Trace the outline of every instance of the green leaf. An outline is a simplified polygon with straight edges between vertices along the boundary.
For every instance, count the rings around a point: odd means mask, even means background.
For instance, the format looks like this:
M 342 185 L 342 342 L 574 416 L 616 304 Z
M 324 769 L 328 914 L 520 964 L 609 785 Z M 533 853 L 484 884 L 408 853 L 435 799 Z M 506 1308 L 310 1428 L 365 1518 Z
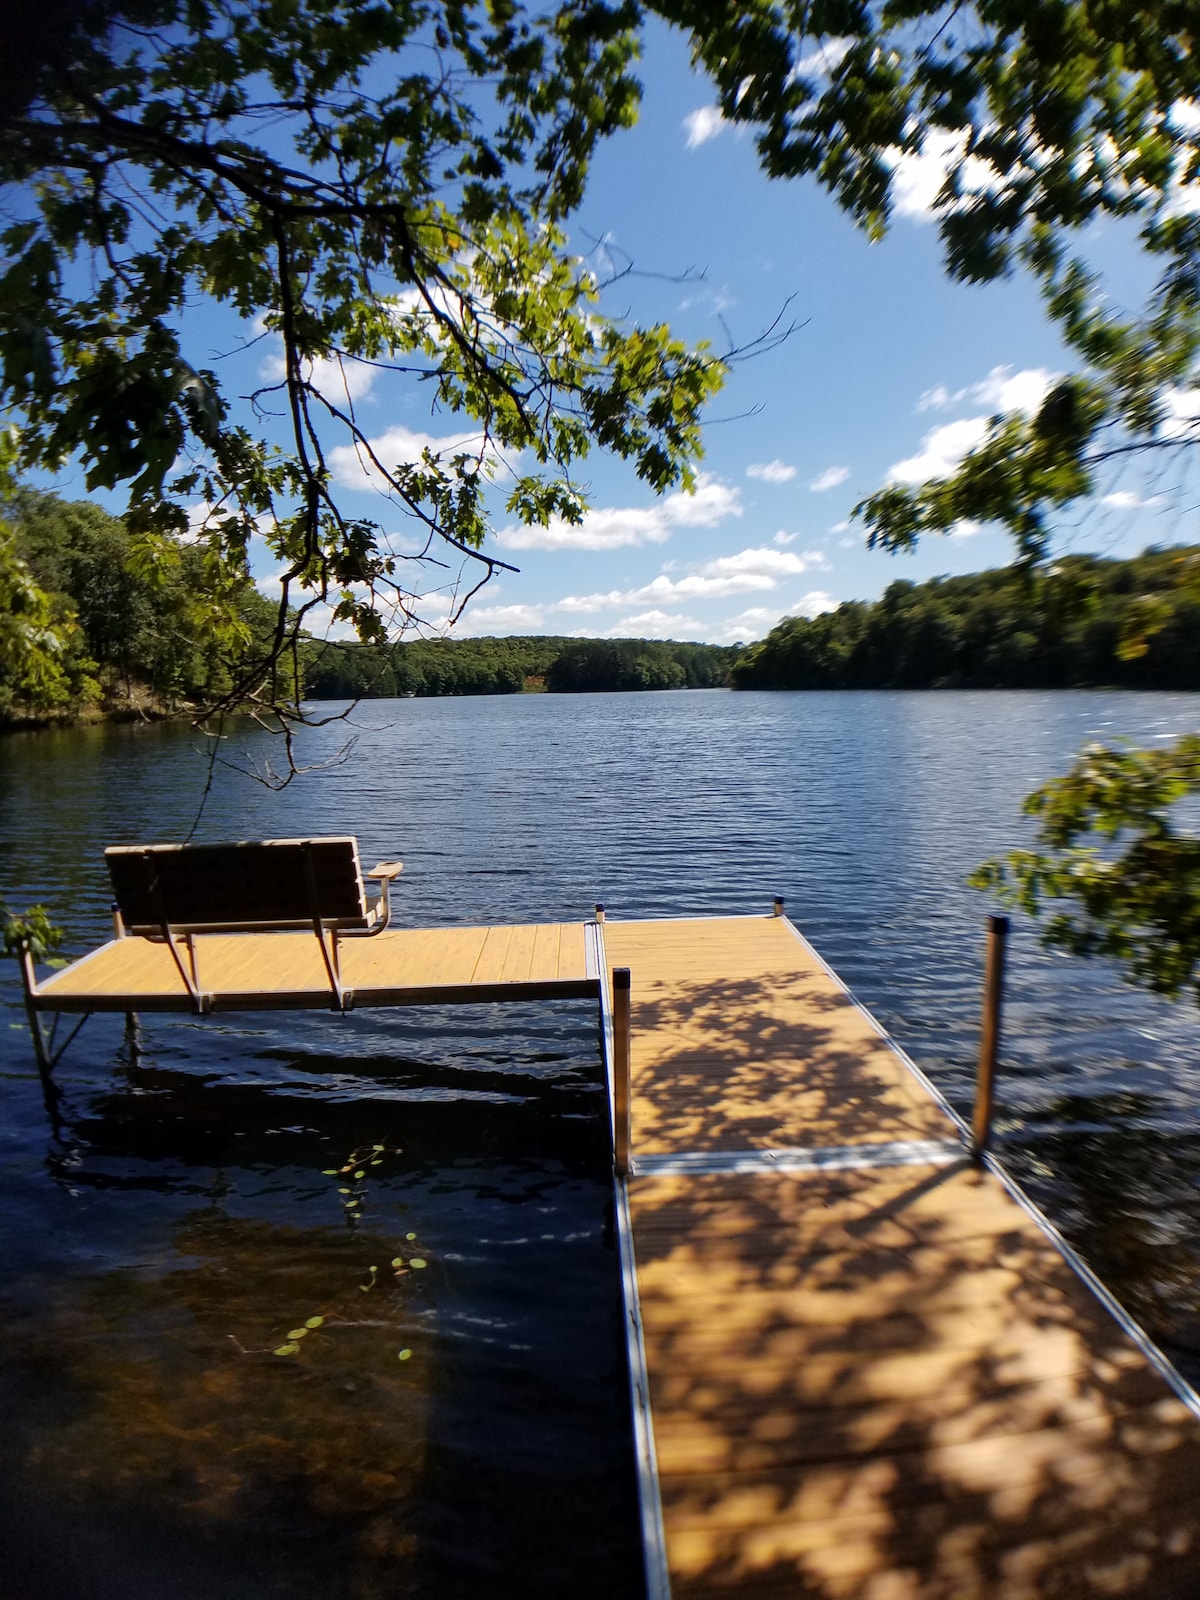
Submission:
M 287 1342 L 276 1348 L 273 1352 L 276 1356 L 286 1357 L 298 1353 L 300 1347 L 298 1343 L 294 1342 Z

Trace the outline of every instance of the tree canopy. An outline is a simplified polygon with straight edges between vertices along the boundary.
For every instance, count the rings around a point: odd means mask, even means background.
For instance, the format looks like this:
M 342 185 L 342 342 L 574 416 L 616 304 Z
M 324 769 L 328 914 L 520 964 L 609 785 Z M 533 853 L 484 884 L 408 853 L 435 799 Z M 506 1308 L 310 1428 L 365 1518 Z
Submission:
M 977 0 L 971 5 L 732 0 L 699 9 L 692 0 L 673 0 L 662 13 L 692 31 L 694 57 L 714 78 L 725 117 L 755 126 L 761 164 L 774 177 L 814 175 L 873 237 L 888 227 L 906 158 L 938 161 L 946 176 L 935 211 L 950 275 L 980 284 L 1022 268 L 1036 276 L 1049 315 L 1080 366 L 1050 389 L 1037 413 L 1001 416 L 954 473 L 915 488 L 889 484 L 859 505 L 872 543 L 899 550 L 964 518 L 1006 524 L 1027 560 L 1047 554 L 1055 510 L 1093 491 L 1099 469 L 1116 458 L 1176 451 L 1200 439 L 1200 404 L 1193 387 L 1200 336 L 1200 76 L 1194 7 L 1176 0 L 1129 6 L 1109 0 L 1050 0 L 1046 3 Z M 1088 228 L 1104 218 L 1135 233 L 1156 280 L 1144 306 L 1127 313 L 1109 298 L 1088 261 Z
M 919 154 L 945 167 L 937 214 L 948 272 L 973 283 L 1027 270 L 1077 365 L 1031 414 L 1001 416 L 955 470 L 918 488 L 887 483 L 859 506 L 871 542 L 896 550 L 967 518 L 1005 524 L 1030 565 L 1048 554 L 1057 510 L 1091 493 L 1106 463 L 1185 450 L 1198 440 L 1200 88 L 1193 7 L 1182 0 L 975 0 L 968 5 L 876 0 L 552 0 L 543 10 L 512 0 L 47 0 L 0 74 L 0 183 L 6 220 L 0 290 L 0 402 L 14 424 L 3 462 L 11 476 L 82 460 L 90 489 L 126 489 L 139 569 L 166 580 L 195 546 L 210 597 L 199 642 L 232 658 L 248 643 L 239 609 L 252 537 L 264 538 L 282 573 L 272 628 L 215 702 L 288 708 L 300 690 L 298 643 L 308 611 L 326 604 L 366 642 L 420 613 L 422 562 L 450 559 L 458 604 L 498 564 L 485 545 L 490 503 L 530 523 L 582 516 L 579 464 L 597 446 L 617 453 L 655 490 L 692 481 L 702 408 L 722 380 L 722 362 L 678 342 L 665 327 L 634 328 L 605 317 L 595 276 L 570 247 L 567 229 L 597 143 L 636 117 L 638 36 L 649 11 L 684 30 L 729 119 L 754 126 L 762 165 L 775 177 L 812 175 L 874 236 L 887 227 L 905 159 Z M 463 431 L 452 453 L 381 462 L 357 421 L 347 372 L 356 362 L 383 366 L 421 384 Z M 240 412 L 188 347 L 185 312 L 197 294 L 220 302 L 281 347 L 281 372 Z M 67 630 L 4 535 L 0 540 L 0 585 L 19 619 L 0 646 L 49 695 Z M 1143 304 L 1126 310 L 1108 297 L 1088 258 L 1089 227 L 1099 219 L 1136 234 L 1154 282 Z M 405 531 L 342 513 L 328 468 L 334 441 L 351 444 L 397 507 Z M 275 443 L 262 417 L 277 405 L 284 439 Z M 1073 892 L 1047 856 L 1042 882 Z M 1148 812 L 1132 807 L 1127 826 L 1144 838 Z
M 310 610 L 323 603 L 367 641 L 420 614 L 421 564 L 434 557 L 463 564 L 458 604 L 500 563 L 484 548 L 490 494 L 523 521 L 578 520 L 586 503 L 576 468 L 593 447 L 616 452 L 655 490 L 692 482 L 701 406 L 721 382 L 721 362 L 674 339 L 666 327 L 625 327 L 602 314 L 595 275 L 567 246 L 563 222 L 579 200 L 595 143 L 635 116 L 635 10 L 587 0 L 536 12 L 522 5 L 430 0 L 125 0 L 80 8 L 66 36 L 48 45 L 22 94 L 7 82 L 0 137 L 5 266 L 0 276 L 0 396 L 12 419 L 15 474 L 82 461 L 89 489 L 127 489 L 129 525 L 143 570 L 168 574 L 190 541 L 202 550 L 212 602 L 200 644 L 228 645 L 253 537 L 261 534 L 281 570 L 275 631 L 218 703 L 263 702 L 286 714 L 298 681 L 281 670 Z M 405 374 L 459 422 L 462 438 L 449 457 L 427 448 L 419 460 L 379 461 L 356 419 L 347 368 L 358 362 Z M 281 372 L 240 412 L 187 345 L 187 309 L 195 295 L 210 297 L 280 344 Z M 336 443 L 351 445 L 400 511 L 402 530 L 342 513 L 328 463 Z M 262 420 L 279 408 L 287 442 L 275 444 Z

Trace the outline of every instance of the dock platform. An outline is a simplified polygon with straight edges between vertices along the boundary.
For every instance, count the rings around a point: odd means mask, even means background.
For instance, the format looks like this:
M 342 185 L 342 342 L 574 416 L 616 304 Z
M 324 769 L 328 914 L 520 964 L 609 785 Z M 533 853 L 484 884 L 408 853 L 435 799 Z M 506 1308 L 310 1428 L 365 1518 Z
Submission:
M 642 1384 L 643 1497 L 649 1597 L 682 1600 L 1056 1600 L 1100 1596 L 1164 1600 L 1200 1595 L 1200 1423 L 1196 1398 L 1029 1204 L 1009 1189 L 997 1164 L 968 1159 L 959 1127 L 926 1082 L 784 918 L 606 924 L 606 961 L 632 971 L 632 1160 L 625 1199 L 635 1397 Z
M 615 1109 L 626 1093 L 614 1043 L 613 971 L 631 973 L 630 1159 L 615 1184 L 649 1600 L 795 1600 L 1191 1600 L 1200 1595 L 1200 1399 L 990 1157 L 970 1158 L 963 1124 L 784 916 L 389 931 L 341 945 L 340 1008 L 578 997 L 599 1003 Z M 298 932 L 197 938 L 191 989 L 165 942 L 120 938 L 27 990 L 30 1012 L 175 1011 L 329 1007 L 332 995 L 318 940 Z

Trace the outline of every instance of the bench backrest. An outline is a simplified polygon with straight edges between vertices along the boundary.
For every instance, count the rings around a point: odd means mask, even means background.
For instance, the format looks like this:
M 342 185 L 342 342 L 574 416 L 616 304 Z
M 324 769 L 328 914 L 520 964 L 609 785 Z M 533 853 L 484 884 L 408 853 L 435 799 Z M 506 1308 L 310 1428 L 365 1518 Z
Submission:
M 355 837 L 327 837 L 308 840 L 272 840 L 223 844 L 111 846 L 105 853 L 121 917 L 129 933 L 161 932 L 164 920 L 177 930 L 312 927 L 315 914 L 328 926 L 361 926 L 367 918 L 368 909 Z

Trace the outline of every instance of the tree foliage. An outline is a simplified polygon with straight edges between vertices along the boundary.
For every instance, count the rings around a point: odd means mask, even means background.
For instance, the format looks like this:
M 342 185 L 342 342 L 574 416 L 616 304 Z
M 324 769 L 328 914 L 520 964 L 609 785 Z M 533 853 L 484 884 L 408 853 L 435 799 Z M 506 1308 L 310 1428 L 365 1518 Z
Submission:
M 10 570 L 17 574 L 6 614 L 0 618 L 0 638 L 22 626 L 28 635 L 16 650 L 6 651 L 0 642 L 0 719 L 16 720 L 50 712 L 78 712 L 100 699 L 112 710 L 144 701 L 155 707 L 209 702 L 227 693 L 250 659 L 261 658 L 275 627 L 275 609 L 247 578 L 225 598 L 231 613 L 215 642 L 204 623 L 212 604 L 207 554 L 202 544 L 180 546 L 166 570 L 146 571 L 142 548 L 123 521 L 90 502 L 65 502 L 53 495 L 23 491 L 10 498 L 6 540 Z M 41 645 L 36 649 L 29 636 L 41 618 Z M 30 674 L 41 660 L 41 676 Z
M 1050 315 L 1080 367 L 1053 387 L 1036 414 L 1002 416 L 956 472 L 917 488 L 889 485 L 860 504 L 871 542 L 896 550 L 967 517 L 1007 524 L 1028 560 L 1047 553 L 1052 511 L 1091 491 L 1102 464 L 1138 452 L 1165 452 L 1196 441 L 1198 428 L 1180 397 L 1192 386 L 1200 340 L 1200 209 L 1196 202 L 1200 163 L 1200 78 L 1194 7 L 1176 0 L 1127 7 L 1107 0 L 1056 0 L 1038 5 L 979 0 L 970 5 L 849 0 L 718 0 L 699 15 L 693 0 L 669 0 L 663 13 L 693 31 L 693 57 L 712 74 L 726 118 L 756 126 L 759 157 L 771 176 L 814 175 L 873 237 L 888 227 L 905 156 L 940 162 L 946 175 L 936 209 L 948 273 L 967 282 L 988 282 L 1019 268 L 1033 272 Z M 1109 301 L 1086 256 L 1086 229 L 1106 217 L 1135 232 L 1156 277 L 1146 305 L 1128 314 Z
M 1082 751 L 1070 772 L 1035 791 L 1025 802 L 1024 811 L 1038 819 L 1037 849 L 1010 852 L 1006 860 L 986 862 L 971 881 L 1035 916 L 1046 916 L 1044 935 L 1047 943 L 1080 955 L 1104 955 L 1117 961 L 1134 981 L 1172 998 L 1188 992 L 1200 1003 L 1200 838 L 1194 830 L 1200 793 L 1200 735 L 1188 735 L 1169 748 L 1148 751 L 1091 746 Z M 1180 826 L 1180 803 L 1189 803 L 1191 828 Z
M 7 220 L 0 288 L 0 399 L 16 422 L 18 472 L 82 461 L 89 490 L 125 488 L 139 567 L 169 577 L 182 561 L 183 535 L 199 532 L 211 605 L 194 619 L 200 648 L 229 652 L 241 630 L 235 600 L 245 585 L 251 539 L 260 534 L 281 570 L 275 626 L 264 650 L 250 655 L 218 704 L 266 703 L 285 713 L 300 688 L 285 648 L 319 605 L 371 642 L 419 615 L 423 564 L 450 559 L 456 609 L 498 563 L 483 547 L 493 500 L 526 522 L 580 518 L 586 501 L 576 469 L 594 447 L 615 452 L 655 490 L 692 482 L 701 407 L 721 381 L 721 363 L 676 341 L 665 327 L 625 327 L 602 314 L 594 274 L 567 246 L 563 223 L 579 200 L 595 143 L 635 116 L 636 10 L 598 0 L 569 0 L 545 11 L 475 0 L 127 0 L 82 8 L 32 66 L 26 93 L 9 91 L 0 132 L 0 176 Z M 449 455 L 427 448 L 419 460 L 378 460 L 355 412 L 348 372 L 357 363 L 408 376 L 454 423 L 462 439 Z M 258 427 L 232 409 L 218 377 L 189 346 L 187 306 L 198 295 L 220 302 L 282 350 L 281 374 L 254 396 Z M 343 513 L 329 462 L 337 444 L 352 446 L 392 501 L 397 528 Z M 280 443 L 262 418 L 279 410 Z
M 398 695 L 437 696 L 520 693 L 528 688 L 543 688 L 551 692 L 610 692 L 641 689 L 718 687 L 725 683 L 738 647 L 654 640 L 582 640 L 556 636 L 518 636 L 498 638 L 414 640 L 387 647 L 354 645 L 313 647 L 306 675 L 306 692 L 310 697 L 351 699 Z
M 1047 570 L 1031 571 L 1021 563 L 1005 569 L 915 584 L 896 580 L 876 603 L 849 602 L 812 619 L 788 618 L 738 658 L 731 675 L 734 687 L 779 689 L 1010 688 L 1114 687 L 1200 690 L 1200 547 L 1151 550 L 1130 561 L 1070 555 Z
M 871 544 L 897 551 L 966 519 L 1001 523 L 1012 532 L 1020 559 L 1032 567 L 1052 553 L 1055 514 L 1092 493 L 1113 463 L 1169 461 L 1187 471 L 1200 433 L 1200 267 L 1200 77 L 1195 7 L 1180 0 L 1125 6 L 1109 0 L 1053 0 L 1015 5 L 1003 0 L 951 5 L 903 0 L 717 0 L 698 15 L 694 0 L 668 0 L 663 13 L 693 31 L 693 56 L 713 75 L 725 117 L 755 126 L 761 163 L 772 176 L 814 175 L 875 238 L 888 226 L 906 156 L 941 162 L 945 177 L 935 211 L 949 274 L 983 284 L 1017 270 L 1030 272 L 1077 369 L 1055 382 L 1035 413 L 999 415 L 956 469 L 919 486 L 887 483 L 857 506 Z M 1135 980 L 1175 989 L 1156 975 L 1189 971 L 1200 901 L 1190 839 L 1137 804 L 1137 783 L 1113 782 L 1100 806 L 1081 775 L 1108 769 L 1156 782 L 1172 752 L 1086 754 L 1072 773 L 1031 800 L 1074 797 L 1078 830 L 1068 841 L 1051 829 L 1036 870 L 1018 854 L 1011 863 L 1028 909 L 1042 904 L 1033 882 L 1079 902 L 1082 934 L 1070 947 L 1115 954 Z M 1088 255 L 1089 229 L 1100 222 L 1137 241 L 1151 286 L 1143 304 L 1126 309 L 1109 296 Z M 1093 829 L 1102 844 L 1123 832 L 1133 844 L 1105 869 L 1106 895 L 1096 893 L 1075 852 Z M 1152 930 L 1164 948 L 1153 960 L 1139 952 L 1144 930 Z M 1185 792 L 1163 777 L 1163 818 Z M 1173 753 L 1180 774 L 1190 771 L 1193 748 L 1186 740 Z M 1049 925 L 1052 942 L 1075 939 L 1060 916 Z

